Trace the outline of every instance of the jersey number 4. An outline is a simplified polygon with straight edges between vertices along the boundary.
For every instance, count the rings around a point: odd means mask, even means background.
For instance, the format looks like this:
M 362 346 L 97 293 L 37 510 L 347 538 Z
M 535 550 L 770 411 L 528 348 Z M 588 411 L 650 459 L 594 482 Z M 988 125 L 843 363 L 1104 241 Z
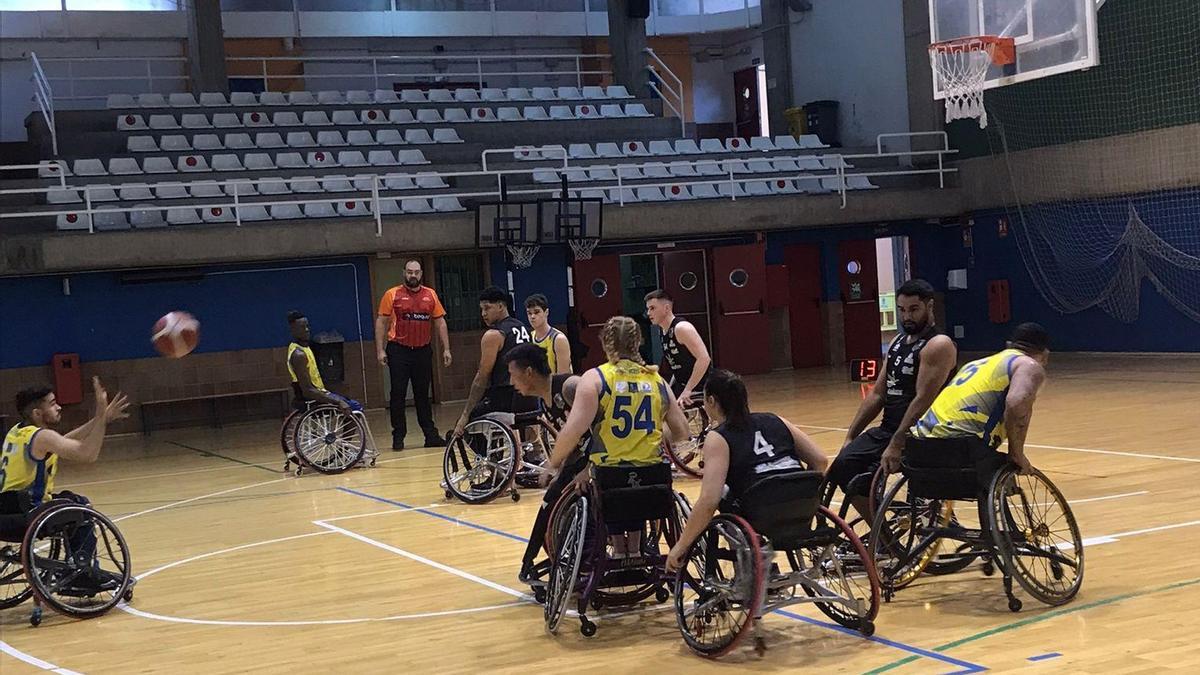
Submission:
M 774 457 L 774 446 L 766 440 L 761 431 L 756 431 L 754 443 L 754 450 L 755 454 L 762 455 L 768 457 Z
M 655 424 L 652 418 L 652 399 L 648 396 L 643 396 L 635 412 L 630 410 L 633 408 L 633 396 L 615 396 L 612 415 L 616 423 L 610 428 L 616 438 L 627 438 L 635 428 L 651 434 L 655 429 Z

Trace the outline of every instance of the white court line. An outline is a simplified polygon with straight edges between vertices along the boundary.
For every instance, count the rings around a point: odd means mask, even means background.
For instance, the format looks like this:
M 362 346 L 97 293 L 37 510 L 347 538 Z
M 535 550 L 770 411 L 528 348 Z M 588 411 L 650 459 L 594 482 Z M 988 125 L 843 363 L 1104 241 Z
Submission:
M 1121 540 L 1122 538 L 1168 530 L 1200 525 L 1200 519 L 1186 522 L 1128 531 L 1119 533 L 1094 537 L 1086 538 L 1082 542 L 1084 546 L 1092 546 L 1104 544 L 1114 543 Z
M 1148 494 L 1147 490 L 1133 492 L 1089 498 L 1070 500 L 1069 504 L 1072 506 L 1082 503 L 1096 502 Z M 1042 505 L 1049 505 L 1049 503 L 1045 504 L 1039 504 Z
M 6 642 L 0 640 L 0 651 L 37 668 L 50 671 L 62 675 L 81 675 L 80 673 L 62 668 L 21 651 L 10 645 Z
M 441 503 L 434 503 L 423 507 L 413 507 L 395 508 L 381 511 L 322 519 L 321 522 L 332 522 L 353 519 L 396 513 L 402 513 L 412 511 L 423 511 L 447 506 L 447 504 Z
M 522 592 L 477 576 L 463 570 L 431 560 L 410 552 L 328 523 L 324 521 L 318 520 L 312 524 L 340 533 L 357 540 L 435 568 L 448 573 L 524 600 L 532 598 L 527 594 Z
M 233 465 L 229 466 L 214 467 L 182 471 L 130 476 L 118 478 L 106 479 L 76 483 L 64 486 L 67 489 L 73 489 L 78 487 L 129 481 L 151 479 L 209 472 L 227 471 L 231 470 L 249 468 L 247 465 Z M 262 466 L 266 469 L 265 465 L 251 465 L 254 466 Z
M 166 564 L 135 576 L 139 581 L 162 571 L 191 562 L 214 556 L 255 547 L 304 538 L 323 535 L 333 533 L 328 531 L 320 531 L 250 543 L 201 554 Z M 123 603 L 120 608 L 125 608 Z
M 123 516 L 113 519 L 116 522 L 143 515 L 171 508 L 185 504 L 238 491 L 289 480 L 289 478 L 281 478 L 233 488 L 173 502 Z
M 1066 451 L 1123 456 L 1147 459 L 1154 459 L 1194 463 L 1200 463 L 1200 458 L 1195 458 L 1119 451 L 1036 444 L 1026 442 L 1026 447 L 1061 450 Z M 795 423 L 797 427 L 833 431 L 848 431 L 848 429 L 807 424 Z
M 526 601 L 514 601 L 500 604 L 471 608 L 426 612 L 375 618 L 331 619 L 327 620 L 296 620 L 266 621 L 244 620 L 214 620 L 167 616 L 144 611 L 127 606 L 123 603 L 119 606 L 128 613 L 144 618 L 167 622 L 197 625 L 232 626 L 245 627 L 270 627 L 351 624 L 429 618 L 482 612 L 527 605 Z M 324 531 L 316 534 L 333 534 L 333 531 Z

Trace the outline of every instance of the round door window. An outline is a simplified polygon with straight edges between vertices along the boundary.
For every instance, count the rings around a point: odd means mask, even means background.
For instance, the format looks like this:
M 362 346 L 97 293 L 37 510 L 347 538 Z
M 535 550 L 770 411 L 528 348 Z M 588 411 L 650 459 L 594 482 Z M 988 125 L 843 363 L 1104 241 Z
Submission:
M 858 275 L 862 270 L 862 266 L 860 262 L 856 260 L 852 260 L 847 263 L 846 269 L 848 273 L 852 275 Z
M 608 291 L 608 284 L 604 279 L 596 278 L 591 285 L 591 291 L 595 298 L 602 298 L 606 296 Z
M 698 277 L 694 272 L 688 271 L 681 274 L 679 278 L 679 284 L 682 289 L 686 291 L 692 291 L 698 286 Z
M 735 287 L 740 288 L 744 287 L 748 283 L 749 277 L 748 273 L 743 268 L 737 268 L 730 273 L 729 278 L 729 282 Z

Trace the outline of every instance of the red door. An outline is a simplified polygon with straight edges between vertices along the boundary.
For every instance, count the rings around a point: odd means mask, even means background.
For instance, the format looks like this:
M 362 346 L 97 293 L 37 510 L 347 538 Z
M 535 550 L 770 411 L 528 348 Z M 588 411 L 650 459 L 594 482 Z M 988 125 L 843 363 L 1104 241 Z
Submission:
M 839 246 L 840 292 L 843 305 L 844 323 L 844 336 L 847 361 L 858 358 L 879 358 L 882 352 L 882 338 L 878 299 L 878 284 L 876 254 L 876 245 L 874 240 L 843 241 Z
M 605 361 L 605 356 L 599 337 L 600 329 L 609 318 L 623 314 L 619 255 L 597 255 L 591 259 L 574 261 L 573 280 L 575 306 L 581 324 L 580 339 L 588 349 L 582 363 L 585 369 L 597 366 Z
M 716 312 L 716 332 L 715 363 L 720 367 L 742 374 L 767 373 L 771 368 L 769 322 L 766 307 L 767 284 L 766 279 L 765 244 L 757 243 L 745 245 L 712 248 L 713 290 Z
M 813 244 L 788 245 L 784 250 L 784 259 L 788 273 L 789 299 L 789 323 L 791 339 L 791 358 L 794 369 L 827 365 L 828 361 L 824 337 L 824 324 L 821 311 L 822 295 L 822 283 L 820 246 Z
M 734 72 L 735 102 L 735 136 L 747 139 L 760 135 L 760 127 L 758 77 L 756 68 L 753 67 Z
M 699 250 L 691 251 L 672 251 L 661 254 L 662 286 L 673 298 L 674 313 L 694 325 L 706 344 L 711 347 L 707 293 L 708 285 L 704 251 Z

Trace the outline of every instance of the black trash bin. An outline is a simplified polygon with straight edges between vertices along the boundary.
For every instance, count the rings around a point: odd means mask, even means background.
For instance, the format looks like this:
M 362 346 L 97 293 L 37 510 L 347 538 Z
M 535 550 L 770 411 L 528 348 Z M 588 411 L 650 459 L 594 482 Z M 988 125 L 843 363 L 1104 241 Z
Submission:
M 345 380 L 344 339 L 339 333 L 320 333 L 312 339 L 312 349 L 317 362 L 318 371 L 326 385 L 343 383 Z
M 831 100 L 821 100 L 807 103 L 804 107 L 807 120 L 808 133 L 817 135 L 823 144 L 833 147 L 841 147 L 839 131 L 838 116 L 839 102 Z

